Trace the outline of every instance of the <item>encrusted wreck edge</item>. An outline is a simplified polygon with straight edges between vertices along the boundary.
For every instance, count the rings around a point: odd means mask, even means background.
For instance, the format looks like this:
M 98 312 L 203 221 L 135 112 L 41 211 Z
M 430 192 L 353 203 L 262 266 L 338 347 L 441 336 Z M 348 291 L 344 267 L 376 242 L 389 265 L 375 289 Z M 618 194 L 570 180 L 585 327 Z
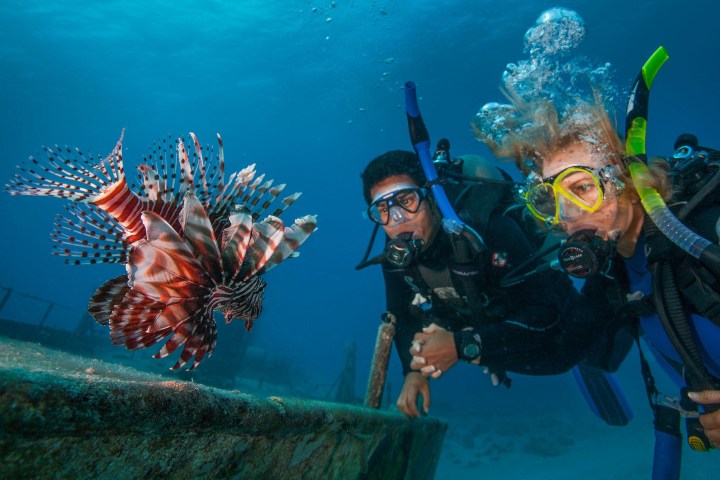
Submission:
M 55 351 L 33 344 L 0 338 L 0 461 L 10 478 L 143 478 L 169 475 L 173 478 L 383 478 L 431 479 L 434 475 L 447 425 L 437 419 L 425 418 L 409 421 L 400 414 L 367 409 L 358 406 L 280 397 L 261 398 L 235 391 L 228 391 L 144 373 L 125 367 Z

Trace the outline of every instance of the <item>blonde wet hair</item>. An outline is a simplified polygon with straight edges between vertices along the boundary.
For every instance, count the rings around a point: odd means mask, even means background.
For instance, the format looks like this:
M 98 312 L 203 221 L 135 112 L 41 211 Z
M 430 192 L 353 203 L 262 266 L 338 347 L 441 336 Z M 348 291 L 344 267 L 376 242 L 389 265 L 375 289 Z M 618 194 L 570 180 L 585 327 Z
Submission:
M 594 159 L 598 159 L 599 167 L 607 165 L 618 165 L 617 178 L 627 186 L 625 190 L 634 192 L 633 183 L 624 163 L 625 155 L 625 146 L 607 112 L 599 95 L 595 94 L 593 103 L 580 101 L 561 118 L 555 106 L 549 100 L 539 99 L 528 102 L 512 92 L 505 92 L 518 115 L 504 119 L 508 131 L 498 142 L 486 135 L 475 124 L 471 125 L 478 139 L 486 144 L 498 158 L 513 160 L 521 171 L 526 175 L 532 172 L 542 174 L 544 162 L 556 153 L 574 144 L 583 144 Z M 644 180 L 666 199 L 671 195 L 671 189 L 667 173 L 669 166 L 662 158 L 653 158 L 649 163 L 650 178 Z

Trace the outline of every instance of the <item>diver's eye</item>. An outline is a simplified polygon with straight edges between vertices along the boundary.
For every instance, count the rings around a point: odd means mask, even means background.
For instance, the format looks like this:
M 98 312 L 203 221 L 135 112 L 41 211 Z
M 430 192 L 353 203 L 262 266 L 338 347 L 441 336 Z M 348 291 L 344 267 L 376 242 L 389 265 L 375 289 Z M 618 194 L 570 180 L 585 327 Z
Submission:
M 579 184 L 576 184 L 573 188 L 573 192 L 580 196 L 591 192 L 595 190 L 596 186 L 594 182 L 583 182 Z
M 416 211 L 419 203 L 419 199 L 416 192 L 412 191 L 407 193 L 399 194 L 396 198 L 399 205 L 406 210 L 413 213 Z

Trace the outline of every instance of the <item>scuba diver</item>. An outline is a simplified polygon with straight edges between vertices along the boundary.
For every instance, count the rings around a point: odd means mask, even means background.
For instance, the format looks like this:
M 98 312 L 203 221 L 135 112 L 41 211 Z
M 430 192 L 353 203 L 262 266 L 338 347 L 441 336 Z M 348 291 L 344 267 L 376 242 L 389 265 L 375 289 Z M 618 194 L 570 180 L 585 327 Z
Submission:
M 498 157 L 513 158 L 528 179 L 523 194 L 529 211 L 549 227 L 570 235 L 560 247 L 557 263 L 569 274 L 586 280 L 581 292 L 600 309 L 613 312 L 608 321 L 614 330 L 632 332 L 641 353 L 641 367 L 647 394 L 655 416 L 656 441 L 654 478 L 678 478 L 680 461 L 680 417 L 685 416 L 688 442 L 694 450 L 708 450 L 720 444 L 720 275 L 719 234 L 720 222 L 720 151 L 700 146 L 696 137 L 685 133 L 676 140 L 674 158 L 646 160 L 645 149 L 649 88 L 656 73 L 668 57 L 662 46 L 646 63 L 633 88 L 628 110 L 625 144 L 620 139 L 599 97 L 594 103 L 581 101 L 571 113 L 561 116 L 552 103 L 543 99 L 514 103 L 520 114 L 512 121 L 519 127 L 498 143 L 486 142 Z M 679 400 L 659 393 L 637 337 L 641 335 L 658 363 L 678 387 Z M 605 350 L 610 352 L 614 346 L 608 343 Z
M 433 164 L 429 154 L 426 130 L 416 124 L 420 114 L 413 116 L 408 112 L 415 153 L 398 150 L 386 152 L 370 162 L 362 173 L 363 193 L 368 206 L 367 217 L 387 234 L 384 252 L 371 261 L 363 261 L 359 268 L 374 263 L 381 263 L 385 282 L 387 309 L 396 319 L 395 342 L 403 369 L 404 383 L 397 402 L 397 408 L 409 418 L 420 416 L 417 396 L 422 396 L 422 410 L 427 414 L 431 403 L 429 377 L 438 378 L 460 360 L 485 367 L 495 383 L 508 385 L 507 371 L 530 375 L 547 375 L 565 372 L 582 360 L 604 326 L 601 311 L 584 301 L 565 274 L 549 270 L 510 287 L 500 287 L 500 280 L 512 267 L 526 261 L 537 249 L 536 241 L 506 209 L 512 202 L 512 182 L 496 168 L 476 157 L 450 159 L 448 141 L 440 141 Z M 457 193 L 455 204 L 449 215 L 446 188 Z M 479 174 L 483 177 L 480 182 L 467 184 L 465 180 Z M 441 177 L 436 174 L 435 165 L 442 166 Z M 409 82 L 405 90 L 414 90 Z M 366 253 L 367 259 L 374 236 Z

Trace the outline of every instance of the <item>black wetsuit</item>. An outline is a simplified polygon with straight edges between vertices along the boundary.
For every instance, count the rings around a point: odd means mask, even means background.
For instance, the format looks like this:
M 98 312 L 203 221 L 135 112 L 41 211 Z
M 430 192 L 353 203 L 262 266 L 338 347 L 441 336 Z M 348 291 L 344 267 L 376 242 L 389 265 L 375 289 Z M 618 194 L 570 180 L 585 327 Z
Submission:
M 430 297 L 432 308 L 426 313 L 411 304 L 417 293 L 406 277 L 413 277 L 413 268 L 398 269 L 385 262 L 383 266 L 386 288 L 387 309 L 397 317 L 395 343 L 400 356 L 404 375 L 410 371 L 411 356 L 409 352 L 414 335 L 432 322 L 455 332 L 471 326 L 479 333 L 482 340 L 481 364 L 497 372 L 507 371 L 532 375 L 556 374 L 567 371 L 584 358 L 590 344 L 602 333 L 604 312 L 596 308 L 590 308 L 563 273 L 553 271 L 531 277 L 523 283 L 505 288 L 499 288 L 499 280 L 514 266 L 518 265 L 532 255 L 534 250 L 523 231 L 515 220 L 496 211 L 490 218 L 484 239 L 491 252 L 480 257 L 486 272 L 485 285 L 479 287 L 490 302 L 474 315 L 465 301 L 460 299 L 456 292 L 460 289 L 447 272 L 453 256 L 450 236 L 442 230 L 429 247 L 416 261 L 415 272 L 426 272 L 422 281 L 412 281 L 423 296 Z M 427 275 L 427 269 L 435 271 L 434 275 Z M 436 285 L 427 284 L 427 277 Z

